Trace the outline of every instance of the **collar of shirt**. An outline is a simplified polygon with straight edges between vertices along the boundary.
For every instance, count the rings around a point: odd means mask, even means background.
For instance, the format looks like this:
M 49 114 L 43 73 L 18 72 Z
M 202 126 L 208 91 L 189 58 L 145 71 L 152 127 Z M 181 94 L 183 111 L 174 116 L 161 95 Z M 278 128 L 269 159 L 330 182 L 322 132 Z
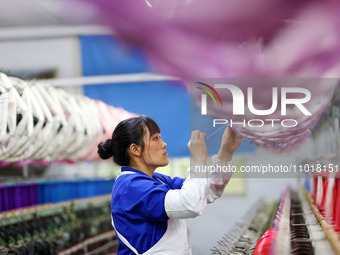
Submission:
M 143 172 L 133 168 L 127 167 L 122 167 L 121 170 L 122 172 L 127 171 L 135 172 L 136 173 L 145 175 L 149 176 L 147 174 Z M 167 188 L 171 189 L 169 185 L 169 184 L 166 183 L 161 180 L 157 177 L 153 176 L 154 177 L 150 177 L 152 178 L 158 182 L 160 184 L 164 184 Z
M 143 172 L 133 168 L 127 167 L 122 167 L 121 170 L 122 172 L 127 171 L 131 171 L 137 173 L 148 175 Z

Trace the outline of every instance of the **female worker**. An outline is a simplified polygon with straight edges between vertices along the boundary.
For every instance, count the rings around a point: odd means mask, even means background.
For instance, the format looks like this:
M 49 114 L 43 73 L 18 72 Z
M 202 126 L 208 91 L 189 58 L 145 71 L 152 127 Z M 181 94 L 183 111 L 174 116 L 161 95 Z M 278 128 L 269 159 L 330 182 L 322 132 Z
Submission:
M 157 167 L 166 166 L 169 162 L 166 150 L 167 144 L 161 139 L 159 126 L 148 116 L 140 116 L 124 120 L 119 123 L 112 134 L 112 138 L 98 145 L 98 153 L 103 160 L 113 156 L 114 162 L 123 167 L 113 186 L 111 208 L 112 224 L 117 234 L 119 242 L 118 255 L 125 254 L 143 254 L 172 255 L 191 254 L 191 250 L 188 244 L 187 227 L 184 219 L 197 217 L 205 206 L 220 197 L 231 176 L 230 173 L 216 173 L 210 174 L 206 171 L 200 171 L 201 167 L 206 166 L 208 154 L 205 139 L 206 135 L 197 130 L 192 132 L 190 141 L 188 145 L 194 165 L 189 172 L 189 176 L 185 179 L 176 177 L 172 178 L 155 172 Z M 242 141 L 242 137 L 237 137 L 229 127 L 224 133 L 218 154 L 212 157 L 212 165 L 227 166 L 230 162 L 234 152 Z

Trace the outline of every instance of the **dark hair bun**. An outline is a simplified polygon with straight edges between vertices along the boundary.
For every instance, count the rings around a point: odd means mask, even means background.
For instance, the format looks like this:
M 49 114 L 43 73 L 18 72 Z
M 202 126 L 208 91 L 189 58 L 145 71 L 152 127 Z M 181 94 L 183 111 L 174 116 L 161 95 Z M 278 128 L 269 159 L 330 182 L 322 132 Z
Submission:
M 108 139 L 104 142 L 102 142 L 98 144 L 98 151 L 97 151 L 101 159 L 107 159 L 113 156 L 113 150 L 112 146 L 111 139 Z

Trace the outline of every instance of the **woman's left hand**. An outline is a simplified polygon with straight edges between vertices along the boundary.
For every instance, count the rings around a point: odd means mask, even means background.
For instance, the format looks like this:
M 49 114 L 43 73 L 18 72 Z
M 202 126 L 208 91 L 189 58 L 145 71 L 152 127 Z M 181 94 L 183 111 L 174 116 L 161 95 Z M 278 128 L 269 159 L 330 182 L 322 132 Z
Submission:
M 223 161 L 231 161 L 233 155 L 235 151 L 239 146 L 241 143 L 243 139 L 241 136 L 237 136 L 235 132 L 232 130 L 230 126 L 228 126 L 225 130 L 225 131 L 222 138 L 221 145 L 220 149 L 218 153 L 218 158 Z

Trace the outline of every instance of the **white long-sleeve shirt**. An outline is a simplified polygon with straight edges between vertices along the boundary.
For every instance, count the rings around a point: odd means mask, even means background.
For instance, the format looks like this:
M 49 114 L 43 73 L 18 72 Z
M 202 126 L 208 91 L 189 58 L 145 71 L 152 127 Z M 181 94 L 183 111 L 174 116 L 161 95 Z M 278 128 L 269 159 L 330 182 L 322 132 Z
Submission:
M 165 210 L 169 218 L 183 219 L 188 218 L 193 218 L 199 215 L 205 207 L 207 203 L 211 203 L 221 196 L 232 175 L 229 171 L 216 171 L 218 166 L 222 169 L 227 170 L 231 162 L 222 161 L 218 159 L 215 154 L 212 158 L 211 168 L 203 165 L 194 165 L 194 167 L 188 169 L 188 175 L 181 189 L 169 190 L 165 197 Z M 215 171 L 209 172 L 208 169 L 214 169 Z

